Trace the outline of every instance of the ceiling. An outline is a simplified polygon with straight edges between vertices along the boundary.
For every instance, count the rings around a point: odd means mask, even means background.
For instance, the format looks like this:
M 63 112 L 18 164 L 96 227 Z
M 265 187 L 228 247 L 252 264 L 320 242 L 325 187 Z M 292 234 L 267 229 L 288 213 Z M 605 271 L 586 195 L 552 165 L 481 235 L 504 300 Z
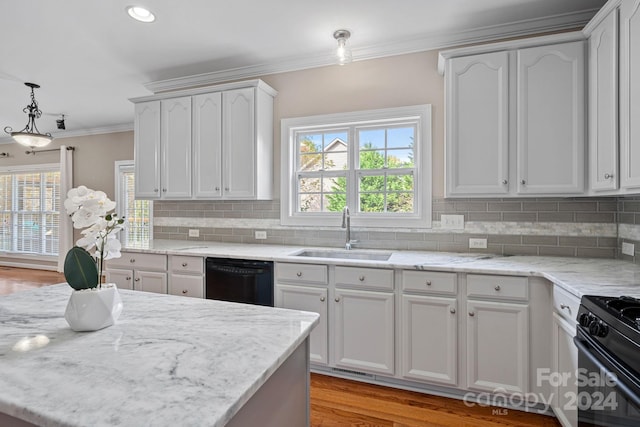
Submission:
M 152 94 L 145 84 L 204 73 L 218 80 L 246 77 L 332 64 L 330 53 L 335 47 L 332 32 L 342 28 L 350 30 L 354 60 L 427 50 L 498 38 L 582 26 L 606 0 L 225 0 L 57 0 L 3 0 L 0 9 L 0 130 L 7 126 L 20 131 L 25 125 L 28 117 L 21 110 L 30 102 L 29 89 L 22 83 L 33 82 L 42 85 L 35 93 L 43 115 L 36 123 L 41 132 L 50 132 L 59 137 L 132 128 L 133 106 L 127 99 Z M 138 23 L 127 16 L 125 7 L 132 4 L 142 5 L 153 11 L 158 19 L 152 24 Z M 66 113 L 66 131 L 56 131 L 55 120 Z M 10 142 L 1 133 L 1 142 Z

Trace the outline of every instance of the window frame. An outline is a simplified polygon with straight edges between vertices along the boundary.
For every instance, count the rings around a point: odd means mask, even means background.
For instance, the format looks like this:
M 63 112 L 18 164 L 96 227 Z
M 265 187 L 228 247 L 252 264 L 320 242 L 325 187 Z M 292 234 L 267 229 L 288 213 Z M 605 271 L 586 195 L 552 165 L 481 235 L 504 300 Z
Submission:
M 0 250 L 0 256 L 5 257 L 19 257 L 27 259 L 35 259 L 54 260 L 58 258 L 60 249 L 59 244 L 60 222 L 63 211 L 62 201 L 59 194 L 58 197 L 59 211 L 47 211 L 41 209 L 38 213 L 42 221 L 44 217 L 53 213 L 58 213 L 58 247 L 56 253 L 45 253 L 44 250 L 47 246 L 46 241 L 45 234 L 41 234 L 40 247 L 41 251 L 37 252 L 17 251 L 17 236 L 13 235 L 14 230 L 12 230 L 11 238 L 11 250 Z M 21 165 L 0 167 L 0 174 L 8 174 L 12 175 L 21 174 L 40 174 L 54 172 L 60 173 L 60 163 L 46 163 L 44 164 Z M 18 227 L 13 222 L 22 211 L 15 210 L 17 194 L 14 192 L 15 188 L 15 177 L 11 177 L 11 188 L 12 210 L 3 212 L 9 212 L 12 218 L 12 229 Z M 45 206 L 42 190 L 42 186 L 40 186 L 40 207 Z M 45 224 L 46 220 L 41 223 Z
M 404 228 L 431 228 L 432 182 L 432 147 L 431 104 L 410 106 L 282 119 L 281 124 L 281 224 L 292 226 L 341 226 L 341 212 L 298 212 L 297 161 L 297 148 L 296 135 L 301 132 L 328 131 L 349 128 L 347 184 L 347 205 L 350 209 L 351 221 L 354 226 L 369 227 L 398 227 L 399 219 Z M 357 138 L 358 129 L 373 127 L 383 127 L 387 129 L 408 123 L 416 123 L 416 136 L 414 146 L 414 213 L 366 213 L 356 212 L 359 177 L 374 172 L 379 173 L 382 169 L 360 170 L 358 164 L 359 142 Z M 392 174 L 401 174 L 409 169 L 404 168 L 384 169 Z M 327 171 L 331 175 L 338 171 Z
M 121 174 L 125 172 L 135 172 L 135 162 L 132 160 L 122 160 L 114 162 L 115 194 L 116 209 L 115 211 L 117 215 L 125 219 L 125 224 L 126 222 L 125 208 L 126 204 L 125 201 L 126 193 L 122 186 Z M 128 242 L 128 231 L 125 226 L 125 229 L 119 232 L 119 238 L 124 248 L 125 247 L 131 247 L 140 244 L 145 244 L 141 242 L 136 242 L 134 243 Z M 153 240 L 153 201 L 149 200 L 149 241 Z

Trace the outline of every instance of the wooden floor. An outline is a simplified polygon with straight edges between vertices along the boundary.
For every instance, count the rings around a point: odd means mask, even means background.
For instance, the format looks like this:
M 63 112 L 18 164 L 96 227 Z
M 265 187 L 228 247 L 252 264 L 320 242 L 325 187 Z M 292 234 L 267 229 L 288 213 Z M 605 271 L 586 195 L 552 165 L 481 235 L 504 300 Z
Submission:
M 554 418 L 520 411 L 476 406 L 470 407 L 460 400 L 438 397 L 425 394 L 378 386 L 316 374 L 311 374 L 311 427 L 340 427 L 344 426 L 363 427 L 403 427 L 448 426 L 462 427 L 555 426 L 560 425 Z M 0 267 L 0 295 L 64 282 L 64 275 L 55 272 L 4 267 Z

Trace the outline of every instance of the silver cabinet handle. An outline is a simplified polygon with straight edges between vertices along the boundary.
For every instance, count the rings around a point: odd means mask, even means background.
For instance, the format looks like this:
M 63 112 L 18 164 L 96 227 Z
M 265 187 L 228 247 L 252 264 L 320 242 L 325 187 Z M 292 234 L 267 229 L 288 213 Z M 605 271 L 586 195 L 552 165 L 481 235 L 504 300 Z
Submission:
M 426 282 L 426 286 L 431 286 L 432 284 L 432 282 L 428 280 Z
M 452 307 L 450 309 L 450 313 L 453 314 L 457 313 L 456 312 L 456 309 Z
M 300 271 L 296 273 L 297 277 L 301 277 L 302 276 L 302 272 Z
M 470 312 L 468 313 L 470 317 L 474 317 L 475 313 L 474 312 Z
M 182 265 L 182 267 L 187 267 L 188 263 L 187 262 L 183 262 Z
M 500 285 L 496 285 L 494 289 L 496 290 L 494 291 L 499 291 L 501 290 L 501 286 Z
M 334 300 L 336 301 L 334 302 L 339 302 L 340 300 L 339 296 L 338 298 L 337 296 Z
M 323 302 L 325 301 L 325 297 L 320 297 L 320 301 Z
M 153 191 L 157 193 L 159 190 L 158 188 L 155 188 Z
M 130 263 L 135 263 L 135 259 L 133 257 L 131 260 L 130 258 Z
M 521 182 L 522 185 L 525 185 L 526 184 L 526 180 L 522 179 Z
M 227 191 L 228 193 L 229 189 L 228 187 L 227 187 L 225 187 L 225 191 Z
M 182 289 L 182 294 L 187 294 L 188 292 L 188 290 L 184 289 L 183 291 Z
M 165 189 L 164 187 L 162 190 L 163 193 L 166 193 L 167 191 L 166 187 Z
M 220 187 L 216 186 L 215 189 L 215 191 L 219 191 L 220 189 Z
M 613 174 L 605 173 L 604 176 L 605 179 L 611 179 L 615 176 Z
M 365 276 L 364 275 L 360 275 L 362 276 L 359 276 L 359 281 L 363 282 L 365 280 Z
M 140 278 L 136 278 L 135 280 L 134 278 L 134 281 L 139 282 L 140 280 Z
M 133 278 L 131 276 L 127 276 L 125 279 L 125 280 L 129 281 Z
M 567 309 L 570 313 L 571 309 L 570 311 L 570 306 L 569 306 L 565 304 L 560 304 L 560 308 L 563 309 Z
M 503 185 L 507 185 L 508 183 L 509 182 L 505 179 L 501 181 L 503 182 L 502 183 Z

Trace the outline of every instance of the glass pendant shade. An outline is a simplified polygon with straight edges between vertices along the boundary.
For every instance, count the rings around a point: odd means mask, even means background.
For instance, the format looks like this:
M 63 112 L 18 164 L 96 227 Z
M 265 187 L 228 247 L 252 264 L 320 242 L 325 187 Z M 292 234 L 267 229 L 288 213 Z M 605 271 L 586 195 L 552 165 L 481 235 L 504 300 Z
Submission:
M 37 134 L 25 132 L 12 132 L 11 135 L 14 140 L 18 143 L 25 146 L 38 148 L 43 147 L 49 144 L 53 139 L 51 136 L 41 134 Z
M 335 53 L 337 60 L 338 64 L 343 65 L 352 62 L 352 54 L 350 49 L 347 45 L 347 41 L 351 35 L 348 30 L 336 30 L 333 35 L 337 42 L 338 46 Z

